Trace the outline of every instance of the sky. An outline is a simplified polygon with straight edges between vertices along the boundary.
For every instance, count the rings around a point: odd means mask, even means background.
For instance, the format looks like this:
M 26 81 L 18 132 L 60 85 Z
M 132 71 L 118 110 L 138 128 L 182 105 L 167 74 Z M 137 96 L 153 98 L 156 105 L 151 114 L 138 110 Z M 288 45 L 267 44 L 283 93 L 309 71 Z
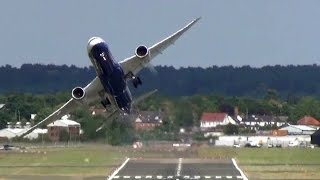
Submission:
M 167 49 L 164 53 L 153 60 L 153 65 L 164 65 L 178 67 L 202 67 L 231 65 L 236 66 L 249 65 L 255 67 L 259 67 L 267 65 L 312 64 L 320 64 L 320 10 L 320 0 L 243 0 L 239 1 L 223 0 L 203 0 L 199 1 L 183 0 L 117 0 L 113 1 L 101 0 L 90 1 L 84 0 L 57 0 L 53 1 L 33 0 L 24 1 L 20 0 L 2 0 L 0 8 L 0 66 L 7 64 L 18 67 L 25 63 L 58 64 L 75 65 L 81 67 L 90 65 L 90 61 L 87 56 L 86 47 L 88 39 L 93 36 L 100 36 L 107 42 L 116 60 L 120 61 L 129 56 L 133 55 L 135 48 L 141 44 L 150 46 L 178 30 L 197 17 L 203 18 L 172 46 Z

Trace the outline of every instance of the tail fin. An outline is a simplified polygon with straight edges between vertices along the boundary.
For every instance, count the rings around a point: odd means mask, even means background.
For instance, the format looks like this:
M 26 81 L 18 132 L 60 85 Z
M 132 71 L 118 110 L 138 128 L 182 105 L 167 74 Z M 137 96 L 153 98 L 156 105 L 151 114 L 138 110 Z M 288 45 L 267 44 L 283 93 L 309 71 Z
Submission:
M 142 95 L 133 101 L 132 105 L 135 105 L 148 98 L 159 90 L 156 89 L 154 90 L 149 92 Z
M 139 103 L 147 98 L 148 98 L 159 90 L 156 89 L 154 90 L 149 92 L 145 94 L 144 94 L 136 99 L 137 100 L 134 100 L 132 104 L 133 106 Z M 119 111 L 116 110 L 107 115 L 106 119 L 109 120 L 111 119 L 112 120 L 118 116 L 120 114 L 116 113 Z M 106 122 L 103 122 L 102 125 L 101 125 L 96 129 L 96 133 L 97 132 L 104 128 L 106 124 Z

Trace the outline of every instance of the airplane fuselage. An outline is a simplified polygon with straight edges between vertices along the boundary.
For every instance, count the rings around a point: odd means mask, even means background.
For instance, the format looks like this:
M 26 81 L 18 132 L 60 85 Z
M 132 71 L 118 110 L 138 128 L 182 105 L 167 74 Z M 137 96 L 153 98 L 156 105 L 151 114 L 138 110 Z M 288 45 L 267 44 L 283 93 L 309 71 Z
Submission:
M 87 49 L 89 57 L 104 88 L 109 97 L 102 97 L 107 98 L 110 103 L 115 103 L 115 106 L 120 110 L 126 113 L 130 113 L 132 100 L 131 93 L 129 89 L 126 81 L 124 72 L 120 64 L 115 61 L 105 41 L 98 37 L 92 37 L 88 42 Z

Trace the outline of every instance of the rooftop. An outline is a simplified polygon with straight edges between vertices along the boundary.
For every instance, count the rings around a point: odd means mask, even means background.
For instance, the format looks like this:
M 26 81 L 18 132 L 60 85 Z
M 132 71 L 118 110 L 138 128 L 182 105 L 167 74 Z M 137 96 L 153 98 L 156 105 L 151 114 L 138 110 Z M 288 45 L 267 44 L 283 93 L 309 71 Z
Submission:
M 298 120 L 297 124 L 302 125 L 307 125 L 320 126 L 320 122 L 314 118 L 310 116 L 304 116 L 304 117 L 299 120 Z
M 228 115 L 225 113 L 210 113 L 206 112 L 202 114 L 201 121 L 208 121 L 212 122 L 214 121 L 218 121 L 220 122 L 224 120 L 224 118 Z
M 291 127 L 304 131 L 314 131 L 317 129 L 304 125 L 290 125 L 286 126 L 280 129 L 285 129 L 289 127 Z
M 60 119 L 62 120 L 58 120 L 51 123 L 46 126 L 48 127 L 57 126 L 62 127 L 75 126 L 79 126 L 81 125 L 77 122 L 72 120 L 64 119 Z
M 163 117 L 162 113 L 155 111 L 142 111 L 138 113 L 138 118 L 137 116 L 136 122 L 153 123 L 162 123 L 162 115 Z

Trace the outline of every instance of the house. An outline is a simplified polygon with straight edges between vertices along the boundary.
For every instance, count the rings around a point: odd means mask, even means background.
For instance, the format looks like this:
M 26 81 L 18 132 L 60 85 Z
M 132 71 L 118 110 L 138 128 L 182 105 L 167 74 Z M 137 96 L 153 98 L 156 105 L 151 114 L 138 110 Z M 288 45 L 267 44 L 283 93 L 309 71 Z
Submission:
M 5 104 L 0 104 L 0 110 L 4 108 Z
M 201 117 L 200 122 L 200 127 L 202 130 L 210 128 L 214 128 L 218 126 L 219 125 L 223 126 L 226 125 L 230 123 L 232 124 L 236 124 L 236 123 L 228 114 L 224 113 L 214 113 L 204 112 Z
M 138 113 L 134 121 L 134 126 L 135 130 L 152 130 L 156 127 L 161 125 L 162 124 L 163 114 L 159 112 L 153 111 L 142 111 Z
M 288 131 L 288 135 L 309 135 L 313 134 L 316 130 L 317 129 L 304 125 L 290 125 L 283 127 L 278 130 L 284 130 Z
M 48 131 L 48 136 L 50 140 L 55 141 L 59 141 L 60 139 L 60 134 L 62 130 L 66 130 L 67 131 L 69 135 L 69 139 L 73 139 L 79 137 L 80 133 L 80 124 L 72 120 L 69 120 L 65 118 L 62 118 L 62 119 L 54 121 L 54 122 L 47 125 Z
M 258 129 L 259 127 L 272 126 L 280 127 L 286 124 L 287 122 L 288 117 L 286 116 L 278 116 L 260 115 L 252 115 L 245 117 L 241 122 L 241 124 L 243 124 L 252 129 Z
M 296 124 L 300 125 L 315 126 L 320 126 L 320 122 L 316 119 L 310 116 L 305 116 L 296 122 L 298 123 Z

